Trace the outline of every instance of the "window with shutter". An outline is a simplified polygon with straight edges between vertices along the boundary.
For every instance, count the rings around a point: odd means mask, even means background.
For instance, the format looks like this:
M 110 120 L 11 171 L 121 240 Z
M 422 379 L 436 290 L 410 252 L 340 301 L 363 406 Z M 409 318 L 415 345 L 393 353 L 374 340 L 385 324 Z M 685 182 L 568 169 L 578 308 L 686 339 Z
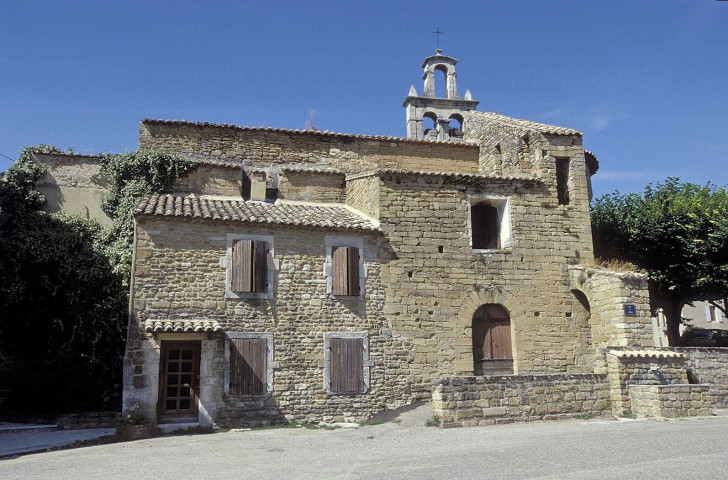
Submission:
M 234 395 L 261 395 L 266 393 L 268 388 L 267 382 L 268 368 L 268 340 L 263 337 L 251 338 L 230 338 L 230 371 L 229 394 Z
M 359 249 L 355 247 L 333 247 L 331 255 L 332 259 L 332 291 L 333 295 L 344 296 L 356 296 L 360 295 Z
M 364 338 L 330 338 L 329 343 L 330 353 L 329 380 L 330 384 L 329 389 L 331 393 L 361 393 L 365 391 L 365 386 L 363 373 L 364 369 Z
M 238 293 L 265 293 L 267 290 L 267 281 L 268 271 L 267 266 L 268 246 L 268 242 L 263 241 L 245 240 L 234 240 L 232 244 L 232 260 L 231 291 Z

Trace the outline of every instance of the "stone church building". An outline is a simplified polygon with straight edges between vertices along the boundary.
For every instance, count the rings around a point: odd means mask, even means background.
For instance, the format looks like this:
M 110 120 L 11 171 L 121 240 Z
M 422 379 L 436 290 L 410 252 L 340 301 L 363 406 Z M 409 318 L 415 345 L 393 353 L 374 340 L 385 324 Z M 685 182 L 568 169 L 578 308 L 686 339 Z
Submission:
M 640 274 L 611 272 L 594 267 L 589 213 L 591 178 L 600 167 L 596 156 L 584 148 L 580 131 L 475 110 L 479 103 L 468 90 L 461 98 L 457 84 L 456 60 L 438 51 L 424 60 L 422 95 L 412 86 L 405 100 L 407 138 L 146 119 L 140 123 L 140 146 L 180 154 L 199 161 L 199 167 L 176 184 L 172 192 L 145 198 L 134 208 L 135 230 L 128 340 L 124 371 L 124 409 L 139 408 L 157 422 L 252 426 L 280 422 L 360 422 L 382 411 L 429 399 L 445 427 L 632 411 L 658 416 L 706 414 L 716 400 L 715 386 L 690 383 L 688 366 L 695 358 L 677 349 L 655 349 L 646 278 Z M 664 403 L 674 387 L 690 398 L 680 406 Z M 446 80 L 446 98 L 435 97 L 435 81 Z M 725 388 L 717 403 L 727 402 Z M 58 156 L 44 163 L 60 165 Z

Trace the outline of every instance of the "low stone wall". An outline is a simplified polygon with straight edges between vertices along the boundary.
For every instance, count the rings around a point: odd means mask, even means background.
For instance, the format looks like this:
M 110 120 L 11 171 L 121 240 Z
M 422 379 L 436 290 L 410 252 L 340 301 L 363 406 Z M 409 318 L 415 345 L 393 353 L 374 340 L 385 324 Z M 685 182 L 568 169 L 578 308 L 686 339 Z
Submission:
M 86 412 L 82 413 L 65 414 L 58 417 L 55 421 L 59 428 L 68 429 L 114 428 L 120 425 L 122 416 L 120 412 Z
M 683 385 L 634 385 L 629 387 L 629 394 L 631 402 L 631 410 L 634 415 L 648 417 L 676 418 L 694 416 L 710 416 L 712 401 L 709 385 Z
M 433 414 L 440 419 L 442 428 L 486 425 L 524 421 L 558 419 L 574 417 L 580 415 L 601 415 L 610 412 L 609 391 L 606 375 L 600 374 L 559 374 L 549 375 L 485 376 L 480 377 L 468 376 L 433 379 Z
M 728 348 L 722 347 L 709 348 L 707 347 L 675 347 L 670 350 L 686 354 L 688 358 L 686 366 L 688 370 L 688 375 L 691 382 L 710 385 L 711 393 L 712 394 L 715 408 L 728 408 Z
M 687 356 L 677 352 L 654 350 L 612 350 L 607 354 L 608 376 L 611 394 L 610 399 L 613 415 L 617 417 L 621 416 L 631 408 L 629 389 L 632 385 L 661 385 L 688 384 L 686 365 L 687 365 Z

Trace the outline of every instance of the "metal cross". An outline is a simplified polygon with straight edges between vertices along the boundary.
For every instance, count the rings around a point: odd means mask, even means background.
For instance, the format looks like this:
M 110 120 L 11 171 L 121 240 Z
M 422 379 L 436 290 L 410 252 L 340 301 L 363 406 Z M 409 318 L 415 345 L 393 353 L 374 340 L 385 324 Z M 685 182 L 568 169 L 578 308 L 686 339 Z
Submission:
M 445 32 L 443 32 L 439 31 L 439 26 L 438 28 L 437 26 L 436 31 L 432 32 L 432 33 L 436 34 L 437 38 L 437 48 L 440 49 L 440 41 L 439 36 Z

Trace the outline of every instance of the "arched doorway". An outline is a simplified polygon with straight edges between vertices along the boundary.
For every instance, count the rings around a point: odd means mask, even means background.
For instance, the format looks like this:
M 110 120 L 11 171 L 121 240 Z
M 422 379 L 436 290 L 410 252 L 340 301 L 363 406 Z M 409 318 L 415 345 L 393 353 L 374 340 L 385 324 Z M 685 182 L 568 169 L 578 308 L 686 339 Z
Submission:
M 498 375 L 513 374 L 513 360 L 511 342 L 511 325 L 508 311 L 500 305 L 494 304 L 484 304 L 473 314 L 472 327 L 474 375 Z

